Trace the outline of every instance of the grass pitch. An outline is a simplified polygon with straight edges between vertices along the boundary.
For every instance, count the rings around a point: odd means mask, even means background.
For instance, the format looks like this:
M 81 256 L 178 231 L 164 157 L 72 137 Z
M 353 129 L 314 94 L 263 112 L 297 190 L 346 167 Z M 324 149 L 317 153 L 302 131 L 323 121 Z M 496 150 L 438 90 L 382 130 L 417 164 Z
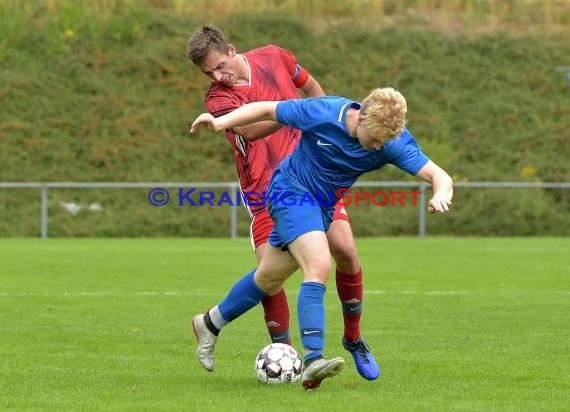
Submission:
M 326 356 L 345 356 L 348 366 L 340 376 L 326 381 L 317 392 L 304 392 L 299 384 L 266 387 L 256 381 L 252 363 L 259 349 L 269 342 L 259 306 L 223 330 L 217 347 L 216 372 L 206 373 L 194 358 L 195 341 L 188 321 L 223 298 L 232 283 L 256 264 L 247 240 L 202 239 L 156 240 L 0 240 L 0 410 L 265 411 L 373 411 L 566 411 L 570 402 L 570 244 L 569 238 L 395 239 L 358 239 L 365 280 L 365 295 L 362 331 L 383 370 L 379 381 L 367 382 L 359 377 L 349 356 L 341 347 L 342 316 L 332 277 L 326 297 L 327 319 Z M 300 349 L 295 310 L 300 272 L 286 282 L 292 314 L 293 345 Z

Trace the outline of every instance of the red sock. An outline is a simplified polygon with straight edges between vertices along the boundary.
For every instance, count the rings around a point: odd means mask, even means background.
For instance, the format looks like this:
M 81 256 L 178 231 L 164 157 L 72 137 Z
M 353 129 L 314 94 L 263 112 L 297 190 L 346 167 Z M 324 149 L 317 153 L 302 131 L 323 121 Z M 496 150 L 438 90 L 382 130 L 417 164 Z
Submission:
M 360 320 L 362 312 L 363 288 L 362 269 L 352 276 L 341 273 L 337 268 L 336 277 L 337 292 L 341 301 L 342 305 L 344 321 L 344 334 L 347 340 L 357 340 L 360 336 Z
M 286 343 L 290 345 L 291 341 L 289 331 L 289 327 L 290 315 L 287 297 L 284 289 L 281 289 L 281 291 L 275 295 L 271 296 L 266 296 L 261 302 L 264 309 L 264 316 L 267 328 L 272 342 L 275 343 Z

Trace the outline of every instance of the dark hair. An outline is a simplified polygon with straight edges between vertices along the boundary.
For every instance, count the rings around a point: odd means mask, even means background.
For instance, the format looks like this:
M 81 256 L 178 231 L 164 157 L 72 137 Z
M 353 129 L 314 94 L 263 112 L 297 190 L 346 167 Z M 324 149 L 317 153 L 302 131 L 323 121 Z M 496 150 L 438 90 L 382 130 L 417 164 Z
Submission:
M 228 49 L 229 43 L 224 34 L 219 28 L 214 25 L 210 24 L 209 25 L 205 25 L 195 31 L 190 38 L 187 47 L 187 54 L 189 59 L 196 65 L 201 65 L 211 51 L 215 49 L 221 53 L 227 53 Z

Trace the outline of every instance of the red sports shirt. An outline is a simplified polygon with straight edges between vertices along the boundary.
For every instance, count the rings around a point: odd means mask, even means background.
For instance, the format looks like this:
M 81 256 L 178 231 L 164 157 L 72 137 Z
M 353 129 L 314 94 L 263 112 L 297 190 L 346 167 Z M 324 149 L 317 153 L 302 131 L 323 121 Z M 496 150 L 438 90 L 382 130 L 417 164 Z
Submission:
M 268 45 L 244 53 L 250 68 L 249 84 L 234 85 L 230 88 L 214 82 L 211 84 L 206 96 L 206 108 L 215 117 L 228 113 L 245 104 L 257 101 L 274 101 L 301 98 L 298 90 L 293 81 L 297 69 L 296 58 L 293 53 L 273 45 Z M 276 132 L 264 138 L 249 142 L 230 130 L 226 130 L 226 137 L 233 148 L 241 191 L 245 194 L 249 193 L 246 206 L 252 216 L 262 211 L 265 207 L 262 203 L 261 194 L 266 191 L 274 170 L 283 158 L 294 150 L 302 132 L 285 125 Z

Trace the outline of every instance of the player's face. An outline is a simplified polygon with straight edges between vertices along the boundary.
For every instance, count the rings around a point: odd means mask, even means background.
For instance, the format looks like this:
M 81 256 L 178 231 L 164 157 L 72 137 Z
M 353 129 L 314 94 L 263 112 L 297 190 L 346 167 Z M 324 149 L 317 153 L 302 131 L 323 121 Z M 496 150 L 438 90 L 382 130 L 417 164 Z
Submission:
M 358 123 L 357 136 L 363 148 L 367 150 L 371 150 L 372 149 L 377 150 L 381 149 L 383 143 L 380 139 L 373 137 L 362 123 Z
M 211 50 L 204 62 L 199 67 L 202 72 L 207 75 L 215 81 L 227 87 L 231 87 L 238 81 L 239 67 L 236 55 L 235 48 L 230 45 L 227 53 L 221 53 L 216 50 Z

